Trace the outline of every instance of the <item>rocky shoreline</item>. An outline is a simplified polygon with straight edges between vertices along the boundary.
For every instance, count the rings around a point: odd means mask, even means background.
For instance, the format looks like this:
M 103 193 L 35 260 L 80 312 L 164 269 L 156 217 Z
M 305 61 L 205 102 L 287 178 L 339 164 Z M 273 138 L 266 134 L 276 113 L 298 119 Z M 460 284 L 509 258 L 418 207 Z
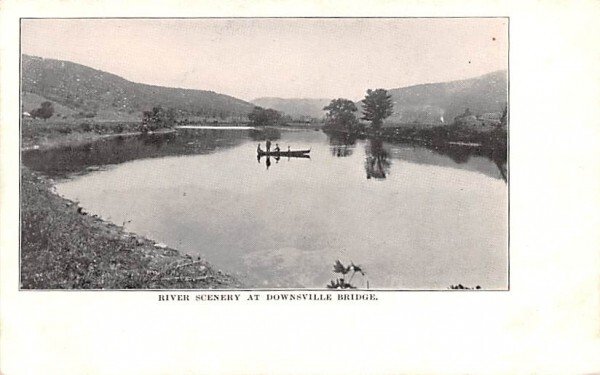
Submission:
M 215 268 L 203 259 L 195 258 L 163 245 L 126 231 L 121 227 L 88 213 L 75 202 L 61 197 L 55 192 L 52 180 L 21 166 L 21 261 L 20 284 L 22 289 L 223 289 L 241 288 L 242 284 L 233 277 Z

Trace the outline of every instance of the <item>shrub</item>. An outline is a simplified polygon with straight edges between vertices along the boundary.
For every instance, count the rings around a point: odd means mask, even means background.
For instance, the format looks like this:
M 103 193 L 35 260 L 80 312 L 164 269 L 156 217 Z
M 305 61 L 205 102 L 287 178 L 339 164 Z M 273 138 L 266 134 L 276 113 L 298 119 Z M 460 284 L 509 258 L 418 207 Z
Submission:
M 46 101 L 46 102 L 41 103 L 41 107 L 37 109 L 32 110 L 30 115 L 34 118 L 41 118 L 45 121 L 53 115 L 54 111 L 54 109 L 51 102 Z
M 152 108 L 152 111 L 144 111 L 142 118 L 142 131 L 152 131 L 156 130 L 160 128 L 172 128 L 175 124 L 175 111 L 171 109 L 166 110 L 159 106 Z
M 59 133 L 64 134 L 68 134 L 72 133 L 72 129 L 70 127 L 66 126 L 62 126 L 57 129 Z
M 81 123 L 79 126 L 80 130 L 84 132 L 90 132 L 92 131 L 92 127 L 91 124 L 87 123 Z
M 123 125 L 121 124 L 116 125 L 113 129 L 114 133 L 123 133 L 125 129 Z

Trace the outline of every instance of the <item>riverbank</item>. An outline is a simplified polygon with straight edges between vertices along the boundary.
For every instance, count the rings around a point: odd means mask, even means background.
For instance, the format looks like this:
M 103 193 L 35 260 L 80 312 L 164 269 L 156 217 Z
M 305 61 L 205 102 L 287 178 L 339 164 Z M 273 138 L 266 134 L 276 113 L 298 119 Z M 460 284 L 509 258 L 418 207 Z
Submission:
M 241 285 L 233 278 L 214 268 L 203 259 L 194 259 L 175 250 L 133 234 L 125 232 L 122 227 L 106 222 L 86 212 L 74 202 L 61 197 L 54 193 L 51 181 L 23 167 L 21 186 L 21 288 L 28 289 L 127 289 L 237 288 Z
M 386 127 L 376 130 L 368 128 L 362 128 L 351 130 L 336 128 L 322 128 L 326 132 L 343 134 L 347 137 L 361 138 L 375 138 L 394 143 L 409 143 L 432 147 L 449 145 L 460 146 L 500 151 L 506 151 L 508 138 L 506 128 L 498 128 L 488 131 L 482 131 L 454 125 L 447 126 L 438 126 L 425 128 L 407 127 L 400 126 L 396 127 Z
M 87 122 L 75 123 L 71 122 L 59 123 L 45 123 L 38 121 L 23 121 L 21 128 L 21 147 L 23 151 L 34 149 L 46 149 L 69 146 L 75 146 L 92 142 L 104 138 L 120 136 L 133 136 L 141 134 L 139 122 Z M 170 128 L 161 128 L 151 133 L 162 134 L 175 132 L 175 130 Z
M 417 142 L 426 146 L 455 145 L 470 147 L 478 147 L 483 149 L 506 150 L 507 146 L 508 137 L 506 128 L 499 127 L 487 131 L 483 131 L 461 126 L 453 125 L 448 126 L 439 126 L 427 128 L 405 128 L 401 127 L 389 128 L 385 128 L 380 131 L 380 136 L 389 141 L 396 142 L 404 142 L 402 141 Z
M 27 289 L 208 289 L 241 287 L 240 282 L 212 266 L 205 260 L 182 254 L 176 250 L 126 231 L 121 227 L 103 220 L 86 212 L 77 203 L 61 197 L 55 193 L 52 180 L 21 166 L 21 288 Z M 104 137 L 129 135 L 138 133 L 108 133 L 108 127 L 99 132 L 73 132 L 66 134 L 41 138 L 23 135 L 23 147 L 49 148 L 88 142 Z M 171 131 L 164 128 L 161 132 Z M 49 131 L 45 135 L 57 132 Z

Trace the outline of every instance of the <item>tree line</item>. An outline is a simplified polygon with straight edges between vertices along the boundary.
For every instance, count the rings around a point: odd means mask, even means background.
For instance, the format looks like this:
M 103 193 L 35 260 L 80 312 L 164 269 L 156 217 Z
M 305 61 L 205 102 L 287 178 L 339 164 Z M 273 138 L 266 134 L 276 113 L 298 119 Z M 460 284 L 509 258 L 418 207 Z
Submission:
M 370 127 L 376 130 L 381 128 L 384 119 L 392 115 L 393 111 L 393 104 L 391 96 L 385 89 L 376 89 L 374 90 L 368 89 L 364 99 L 361 101 L 363 109 L 361 119 L 370 122 Z M 338 98 L 331 101 L 328 105 L 323 108 L 326 112 L 326 127 L 348 130 L 352 130 L 358 126 L 359 122 L 355 114 L 358 110 L 354 102 L 348 99 Z
M 282 113 L 276 110 L 268 108 L 268 109 L 259 106 L 255 106 L 250 114 L 248 114 L 248 119 L 251 125 L 256 126 L 284 126 L 289 124 L 292 120 L 291 116 Z

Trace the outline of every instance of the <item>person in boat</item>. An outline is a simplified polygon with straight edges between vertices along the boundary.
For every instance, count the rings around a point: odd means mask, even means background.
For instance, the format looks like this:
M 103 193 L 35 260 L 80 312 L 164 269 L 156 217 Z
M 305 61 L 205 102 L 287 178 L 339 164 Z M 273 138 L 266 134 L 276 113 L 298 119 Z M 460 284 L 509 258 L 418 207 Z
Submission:
M 267 153 L 270 152 L 271 141 L 268 138 L 266 141 L 266 151 Z
M 288 148 L 287 152 L 290 153 L 291 151 L 291 149 L 289 145 L 288 144 Z
M 279 153 L 280 152 L 280 148 L 276 142 L 276 144 L 274 149 L 274 153 L 275 152 Z

